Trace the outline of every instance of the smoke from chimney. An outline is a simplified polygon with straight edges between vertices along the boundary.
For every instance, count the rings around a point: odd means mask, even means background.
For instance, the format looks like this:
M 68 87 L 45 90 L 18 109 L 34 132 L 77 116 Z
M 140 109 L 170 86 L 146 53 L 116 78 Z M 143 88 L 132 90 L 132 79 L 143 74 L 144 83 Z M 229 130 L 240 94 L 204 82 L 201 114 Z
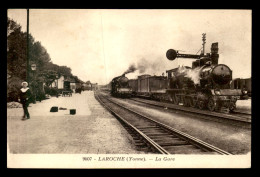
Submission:
M 126 74 L 131 73 L 136 71 L 137 69 L 135 65 L 136 64 L 131 64 L 129 67 L 123 74 Z
M 125 74 L 132 73 L 138 70 L 139 74 L 147 73 L 148 74 L 160 73 L 164 71 L 166 71 L 165 70 L 167 66 L 164 64 L 163 59 L 159 58 L 158 58 L 155 60 L 149 60 L 145 58 L 141 58 L 138 62 L 137 64 L 131 64 L 128 69 L 123 73 Z
M 138 62 L 137 64 L 132 63 L 124 73 L 124 74 L 133 73 L 138 70 L 139 74 L 144 74 L 144 73 L 148 74 L 161 73 L 165 71 L 167 67 L 167 66 L 163 61 L 162 63 L 162 59 L 158 58 L 155 60 L 148 60 L 145 58 L 141 58 Z M 180 74 L 184 74 L 184 77 L 187 77 L 191 79 L 195 84 L 199 84 L 200 82 L 200 68 L 199 67 L 194 69 L 188 69 L 183 66 L 180 66 L 177 71 Z

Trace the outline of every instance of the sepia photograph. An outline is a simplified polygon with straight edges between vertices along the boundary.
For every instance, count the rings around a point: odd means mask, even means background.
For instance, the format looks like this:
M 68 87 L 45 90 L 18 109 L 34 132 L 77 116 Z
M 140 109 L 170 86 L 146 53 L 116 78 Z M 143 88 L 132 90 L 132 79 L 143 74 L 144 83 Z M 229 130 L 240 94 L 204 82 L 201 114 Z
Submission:
M 7 168 L 37 168 L 94 169 L 111 168 L 115 169 L 128 168 L 134 169 L 143 168 L 251 168 L 251 113 L 252 37 L 252 10 L 247 9 L 117 9 L 7 9 Z

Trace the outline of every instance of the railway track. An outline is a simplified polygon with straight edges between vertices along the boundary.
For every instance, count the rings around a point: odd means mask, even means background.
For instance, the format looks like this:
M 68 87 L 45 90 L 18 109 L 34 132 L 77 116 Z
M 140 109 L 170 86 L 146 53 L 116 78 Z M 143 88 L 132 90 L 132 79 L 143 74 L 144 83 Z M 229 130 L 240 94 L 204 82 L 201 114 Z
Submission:
M 166 108 L 172 110 L 184 112 L 199 115 L 204 117 L 202 118 L 219 122 L 227 122 L 233 125 L 236 125 L 247 128 L 251 128 L 251 114 L 240 112 L 235 112 L 231 114 L 222 113 L 216 112 L 212 112 L 204 110 L 200 110 L 195 108 L 181 106 L 179 105 L 175 105 L 168 103 L 161 102 L 150 100 L 138 98 L 131 98 L 131 100 L 149 105 L 162 108 L 164 109 Z
M 232 155 L 227 152 L 209 144 L 187 134 L 178 130 L 161 123 L 134 111 L 129 109 L 126 107 L 119 104 L 108 98 L 108 96 L 95 94 L 96 99 L 109 111 L 119 120 L 126 129 L 132 136 L 135 141 L 136 146 L 142 149 L 146 149 L 155 153 L 166 154 L 211 154 Z
M 235 115 L 241 117 L 251 117 L 251 113 L 243 112 L 239 111 L 235 111 L 231 113 L 231 115 Z

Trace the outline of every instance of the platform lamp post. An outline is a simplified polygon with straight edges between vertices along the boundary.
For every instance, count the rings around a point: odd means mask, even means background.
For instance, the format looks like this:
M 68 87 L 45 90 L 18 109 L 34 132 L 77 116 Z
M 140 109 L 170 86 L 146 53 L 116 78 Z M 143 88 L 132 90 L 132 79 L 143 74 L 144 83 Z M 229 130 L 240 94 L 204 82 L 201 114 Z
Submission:
M 34 71 L 33 72 L 33 80 L 35 80 L 34 76 L 35 77 L 36 64 L 32 64 L 30 68 L 30 64 L 29 49 L 29 9 L 27 9 L 27 66 L 26 79 L 30 87 L 30 84 L 32 84 L 32 82 L 30 82 L 30 70 Z M 36 101 L 35 94 L 35 89 L 33 88 L 34 86 L 32 87 L 33 91 L 32 89 L 33 93 L 33 102 L 35 105 Z
M 34 68 L 34 64 L 31 68 L 30 66 L 30 62 L 29 51 L 29 9 L 27 9 L 27 36 L 26 34 L 27 40 L 27 48 L 26 52 L 27 54 L 27 58 L 26 62 L 27 60 L 26 68 L 27 66 L 26 79 L 28 83 L 30 88 L 31 87 L 32 89 L 32 83 L 30 79 L 30 71 L 34 69 L 35 71 L 36 67 L 36 64 Z M 35 103 L 35 98 L 33 93 L 33 103 Z M 31 90 L 34 91 L 34 90 L 35 89 Z
M 26 52 L 27 56 L 26 65 L 27 69 L 26 67 L 27 70 L 26 75 L 26 79 L 29 85 L 30 80 L 29 82 L 29 73 L 30 69 L 29 60 L 29 9 L 27 9 L 27 31 L 26 29 L 27 33 L 27 36 L 26 34 L 27 40 L 27 48 Z
M 31 68 L 33 76 L 32 87 L 33 91 L 32 89 L 33 93 L 33 102 L 35 105 L 36 101 L 36 87 L 35 89 L 36 79 L 35 75 L 36 69 L 36 64 L 31 64 Z

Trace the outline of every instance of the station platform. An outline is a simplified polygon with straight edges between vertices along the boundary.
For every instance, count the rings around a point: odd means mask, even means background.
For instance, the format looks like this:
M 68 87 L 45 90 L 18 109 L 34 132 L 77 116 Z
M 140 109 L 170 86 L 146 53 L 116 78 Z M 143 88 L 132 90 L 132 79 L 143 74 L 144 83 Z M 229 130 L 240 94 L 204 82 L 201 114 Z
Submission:
M 7 109 L 7 142 L 9 153 L 16 154 L 61 154 L 140 154 L 145 153 L 136 150 L 132 141 L 131 137 L 118 121 L 94 98 L 94 91 L 85 91 L 80 94 L 73 94 L 72 97 L 51 97 L 51 98 L 35 104 L 30 104 L 29 108 L 28 108 L 31 118 L 22 122 L 23 111 L 22 108 L 17 108 Z M 67 109 L 56 112 L 49 112 L 52 106 L 62 107 Z M 69 109 L 76 109 L 76 115 L 70 115 Z
M 251 114 L 252 110 L 252 99 L 250 98 L 251 99 L 243 100 L 237 100 L 237 104 L 236 102 L 237 107 L 237 111 L 244 112 L 250 114 Z

